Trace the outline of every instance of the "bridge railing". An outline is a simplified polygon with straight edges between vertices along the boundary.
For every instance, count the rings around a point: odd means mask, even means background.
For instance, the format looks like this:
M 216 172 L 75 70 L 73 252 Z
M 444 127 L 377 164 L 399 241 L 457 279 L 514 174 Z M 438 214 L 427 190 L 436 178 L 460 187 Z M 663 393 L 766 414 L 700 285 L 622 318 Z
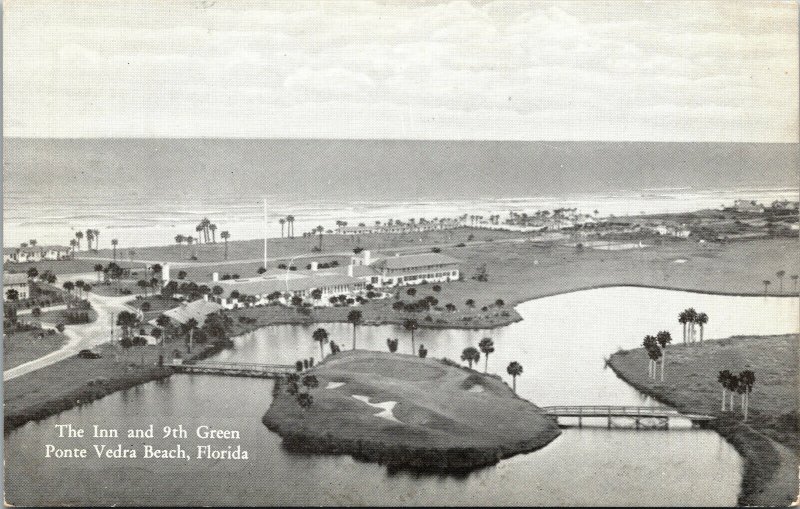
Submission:
M 204 368 L 233 369 L 263 369 L 290 371 L 295 372 L 297 368 L 293 365 L 270 364 L 250 363 L 240 363 L 238 362 L 232 363 L 213 361 L 187 361 L 182 365 Z
M 678 416 L 682 415 L 676 410 L 664 407 L 636 406 L 593 405 L 567 405 L 563 406 L 554 406 L 542 407 L 546 413 L 555 415 L 562 414 L 589 416 L 626 415 L 635 416 Z

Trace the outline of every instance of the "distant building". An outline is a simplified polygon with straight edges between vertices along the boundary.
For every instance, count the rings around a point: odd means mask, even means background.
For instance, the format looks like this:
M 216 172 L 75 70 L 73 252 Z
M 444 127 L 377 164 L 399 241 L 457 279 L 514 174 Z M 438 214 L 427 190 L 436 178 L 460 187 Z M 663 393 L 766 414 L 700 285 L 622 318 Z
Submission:
M 800 202 L 796 201 L 783 200 L 781 201 L 776 200 L 771 204 L 771 208 L 778 210 L 797 211 L 800 207 Z
M 11 248 L 3 248 L 3 259 L 4 263 L 20 263 L 39 262 L 43 260 L 59 260 L 66 259 L 71 257 L 71 248 L 63 246 L 53 245 L 37 246 L 31 246 Z
M 372 234 L 373 233 L 390 233 L 397 234 L 429 231 L 451 229 L 463 226 L 460 220 L 452 219 L 438 219 L 436 220 L 426 220 L 418 222 L 396 222 L 381 224 L 368 225 L 364 224 L 356 225 L 339 225 L 335 233 L 345 235 Z
M 734 204 L 734 208 L 737 212 L 746 213 L 764 213 L 765 209 L 762 205 L 753 200 L 743 200 L 735 200 Z
M 26 274 L 22 273 L 11 273 L 3 272 L 3 301 L 8 301 L 8 291 L 12 289 L 17 291 L 18 299 L 22 300 L 28 298 L 30 294 L 29 280 Z

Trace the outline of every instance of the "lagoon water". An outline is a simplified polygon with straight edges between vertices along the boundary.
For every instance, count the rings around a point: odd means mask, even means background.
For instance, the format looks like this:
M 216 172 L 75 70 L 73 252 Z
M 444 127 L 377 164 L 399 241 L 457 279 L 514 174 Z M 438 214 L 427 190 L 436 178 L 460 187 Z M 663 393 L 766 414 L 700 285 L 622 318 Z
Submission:
M 20 428 L 5 438 L 7 470 L 16 474 L 6 479 L 6 500 L 13 504 L 180 504 L 299 505 L 344 504 L 399 505 L 547 504 L 735 505 L 743 466 L 738 454 L 715 433 L 672 424 L 669 431 L 606 430 L 603 426 L 565 429 L 563 434 L 542 450 L 515 457 L 462 477 L 392 473 L 379 465 L 356 462 L 348 456 L 323 456 L 288 453 L 281 448 L 280 439 L 259 422 L 271 401 L 272 381 L 195 375 L 176 375 L 169 379 L 140 386 Z M 497 351 L 489 357 L 488 370 L 506 376 L 504 367 L 513 359 L 525 366 L 517 384 L 519 394 L 539 405 L 578 404 L 657 405 L 615 377 L 602 361 L 619 348 L 637 347 L 643 335 L 667 328 L 679 343 L 678 311 L 691 306 L 710 315 L 706 338 L 726 337 L 735 334 L 770 334 L 798 332 L 798 300 L 793 298 L 734 297 L 640 288 L 619 287 L 576 292 L 527 302 L 516 307 L 525 320 L 495 331 L 418 330 L 417 344 L 424 343 L 430 356 L 457 359 L 462 349 L 491 334 Z M 195 427 L 202 424 L 241 431 L 241 448 L 249 450 L 249 461 L 218 461 L 66 460 L 43 459 L 45 445 L 55 440 L 54 425 L 70 423 L 87 429 L 94 424 L 122 429 L 155 425 L 157 437 L 161 427 L 181 424 L 191 432 L 182 442 L 191 455 L 202 441 L 192 435 Z M 302 357 L 319 357 L 319 346 L 310 339 L 314 327 L 275 326 L 236 338 L 234 348 L 219 355 L 218 360 L 288 364 Z M 386 337 L 400 337 L 401 351 L 410 351 L 409 334 L 394 326 L 364 327 L 358 329 L 358 348 L 386 350 Z M 346 324 L 326 324 L 333 340 L 349 348 L 353 330 Z M 69 445 L 90 447 L 93 440 L 77 440 Z M 175 442 L 157 439 L 143 442 L 165 445 Z M 126 445 L 144 441 L 120 439 Z

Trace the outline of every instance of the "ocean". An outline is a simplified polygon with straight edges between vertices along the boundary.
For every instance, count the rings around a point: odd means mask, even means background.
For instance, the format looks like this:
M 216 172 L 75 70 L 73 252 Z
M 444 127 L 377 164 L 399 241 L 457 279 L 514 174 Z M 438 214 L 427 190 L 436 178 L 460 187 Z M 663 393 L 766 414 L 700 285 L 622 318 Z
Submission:
M 194 227 L 204 216 L 231 235 L 231 241 L 263 236 L 263 199 L 267 199 L 268 235 L 281 236 L 280 216 L 294 215 L 297 234 L 319 225 L 333 229 L 337 220 L 371 223 L 377 220 L 500 214 L 566 207 L 600 215 L 687 211 L 731 205 L 739 197 L 767 203 L 777 199 L 798 199 L 799 144 L 430 141 L 182 139 L 4 139 L 3 246 L 13 246 L 34 238 L 41 244 L 67 244 L 77 230 L 100 229 L 100 248 L 108 248 L 113 237 L 124 247 L 172 244 L 177 234 L 197 236 Z

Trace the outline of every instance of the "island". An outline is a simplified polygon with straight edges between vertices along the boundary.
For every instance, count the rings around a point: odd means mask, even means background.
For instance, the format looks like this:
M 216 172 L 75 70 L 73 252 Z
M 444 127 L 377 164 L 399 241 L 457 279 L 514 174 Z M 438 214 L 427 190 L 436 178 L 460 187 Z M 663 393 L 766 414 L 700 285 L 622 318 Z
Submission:
M 557 423 L 532 403 L 519 397 L 499 377 L 483 374 L 448 361 L 390 353 L 355 350 L 337 353 L 299 376 L 301 380 L 310 374 L 317 379 L 318 386 L 310 389 L 299 383 L 299 394 L 290 394 L 292 383 L 276 381 L 272 404 L 263 418 L 264 425 L 282 437 L 284 447 L 292 451 L 328 454 L 349 454 L 360 460 L 377 462 L 393 469 L 439 472 L 462 472 L 494 464 L 507 457 L 536 450 L 545 446 L 560 434 Z M 312 401 L 308 406 L 298 404 L 302 394 L 310 394 Z
M 666 348 L 666 377 L 664 382 L 647 377 L 647 354 L 643 348 L 619 351 L 610 357 L 609 365 L 618 376 L 640 391 L 684 413 L 702 413 L 716 416 L 710 426 L 731 444 L 744 458 L 744 472 L 739 505 L 780 506 L 788 505 L 797 498 L 800 443 L 798 432 L 797 360 L 800 337 L 796 334 L 767 336 L 739 336 L 687 345 L 671 345 Z M 742 369 L 752 369 L 756 378 L 752 391 L 747 420 L 742 413 L 741 394 L 734 394 L 733 406 L 722 411 L 721 399 L 723 386 L 720 382 L 721 369 L 737 372 Z

